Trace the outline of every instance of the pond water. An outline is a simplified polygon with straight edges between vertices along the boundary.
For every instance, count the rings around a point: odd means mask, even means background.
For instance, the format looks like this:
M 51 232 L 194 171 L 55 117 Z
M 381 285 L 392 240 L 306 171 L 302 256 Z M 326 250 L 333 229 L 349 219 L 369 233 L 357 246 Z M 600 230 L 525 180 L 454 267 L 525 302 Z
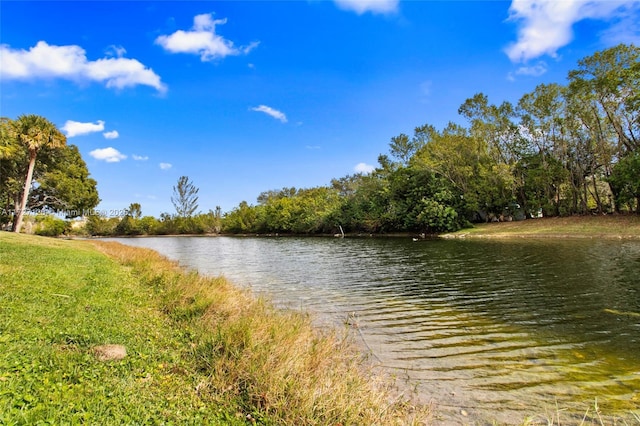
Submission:
M 430 240 L 415 242 L 408 238 L 380 239 L 184 237 L 162 237 L 154 238 L 117 239 L 123 243 L 151 248 L 207 275 L 224 275 L 236 284 L 268 296 L 279 306 L 312 311 L 321 323 L 343 327 L 349 322 L 376 362 L 394 374 L 424 401 L 433 402 L 441 422 L 484 423 L 491 420 L 519 424 L 526 416 L 543 414 L 550 418 L 560 409 L 564 419 L 573 418 L 577 424 L 596 401 L 603 414 L 616 415 L 639 422 L 631 413 L 640 410 L 640 243 L 636 241 L 581 240 Z

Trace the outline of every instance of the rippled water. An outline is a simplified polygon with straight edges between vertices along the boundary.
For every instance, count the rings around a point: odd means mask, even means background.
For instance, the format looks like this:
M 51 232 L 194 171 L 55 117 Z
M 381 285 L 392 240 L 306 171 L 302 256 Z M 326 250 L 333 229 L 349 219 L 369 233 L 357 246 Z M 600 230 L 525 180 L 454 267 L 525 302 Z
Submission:
M 506 422 L 521 421 L 526 415 L 547 413 L 550 418 L 559 406 L 565 417 L 574 412 L 577 423 L 596 398 L 602 412 L 626 416 L 640 408 L 640 242 L 629 241 L 559 240 L 479 241 L 434 240 L 415 242 L 407 239 L 248 238 L 161 237 L 119 240 L 127 244 L 149 247 L 205 274 L 224 275 L 240 286 L 246 286 L 273 299 L 276 304 L 316 312 L 320 319 L 342 327 L 347 318 L 377 361 L 406 381 L 426 401 L 434 401 L 445 422 L 457 422 L 455 415 L 464 410 L 469 422 L 490 419 Z

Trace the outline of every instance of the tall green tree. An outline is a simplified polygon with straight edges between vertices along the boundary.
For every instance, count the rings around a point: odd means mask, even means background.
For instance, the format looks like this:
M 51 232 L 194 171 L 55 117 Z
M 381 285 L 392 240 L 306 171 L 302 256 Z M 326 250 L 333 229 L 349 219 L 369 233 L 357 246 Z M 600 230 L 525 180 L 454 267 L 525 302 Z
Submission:
M 620 205 L 627 205 L 632 211 L 635 203 L 635 209 L 636 213 L 640 214 L 640 151 L 636 151 L 627 155 L 618 161 L 618 163 L 614 166 L 613 171 L 609 179 L 609 183 L 616 188 L 617 200 Z
M 572 81 L 565 90 L 565 97 L 567 105 L 567 113 L 565 119 L 565 126 L 568 132 L 567 145 L 568 160 L 566 166 L 569 171 L 571 178 L 573 205 L 572 211 L 584 214 L 590 210 L 589 202 L 592 193 L 598 210 L 603 211 L 602 201 L 599 195 L 598 184 L 600 180 L 606 180 L 611 173 L 616 151 L 617 140 L 616 133 L 603 110 L 599 107 L 595 95 L 584 81 Z M 592 189 L 588 188 L 591 183 Z M 617 206 L 613 206 L 617 211 Z
M 181 176 L 178 180 L 177 184 L 173 187 L 173 196 L 170 198 L 176 210 L 178 216 L 184 218 L 191 217 L 198 208 L 198 195 L 199 189 L 191 182 L 187 176 Z
M 618 144 L 617 148 L 621 157 L 624 152 L 634 151 L 640 148 L 640 46 L 621 44 L 614 47 L 597 52 L 590 56 L 582 59 L 578 63 L 578 69 L 569 73 L 570 83 L 592 94 L 594 103 L 604 114 L 618 136 Z
M 41 152 L 40 173 L 33 178 L 38 181 L 38 186 L 32 190 L 28 204 L 29 208 L 47 208 L 61 212 L 68 218 L 83 216 L 85 212 L 94 208 L 99 204 L 100 200 L 97 189 L 97 182 L 90 175 L 85 162 L 82 158 L 78 149 L 75 145 L 68 145 L 54 150 L 45 147 Z
M 579 152 L 583 159 L 589 160 L 589 170 L 585 171 L 587 178 L 582 190 L 587 191 L 587 182 L 591 182 L 591 192 L 600 211 L 604 204 L 599 189 L 605 181 L 611 183 L 618 180 L 609 180 L 617 161 L 640 149 L 640 48 L 633 45 L 621 45 L 597 52 L 579 61 L 577 69 L 569 73 L 569 100 L 572 112 L 581 125 L 575 132 L 584 146 Z M 612 194 L 613 208 L 618 211 L 616 200 L 621 200 L 617 192 L 619 185 L 609 185 Z
M 131 203 L 127 209 L 127 214 L 133 218 L 136 219 L 140 219 L 142 215 L 141 205 L 138 203 Z
M 487 145 L 487 150 L 495 163 L 505 165 L 511 168 L 516 164 L 523 150 L 523 143 L 517 124 L 513 121 L 516 115 L 515 109 L 511 103 L 505 102 L 499 105 L 490 104 L 487 96 L 481 92 L 466 100 L 457 111 L 471 123 L 470 133 L 475 137 L 482 139 Z
M 543 208 L 546 214 L 560 215 L 561 186 L 567 176 L 561 162 L 566 160 L 567 148 L 566 139 L 567 133 L 564 128 L 566 107 L 561 86 L 556 84 L 543 84 L 536 87 L 533 92 L 525 94 L 518 102 L 517 111 L 520 119 L 519 130 L 522 140 L 526 147 L 515 169 L 515 175 L 520 178 L 519 187 L 519 201 L 527 211 Z
M 453 192 L 461 195 L 464 201 L 462 215 L 468 219 L 472 219 L 490 214 L 499 215 L 503 209 L 512 199 L 513 177 L 511 173 L 511 167 L 496 161 L 495 157 L 490 153 L 489 147 L 485 139 L 463 127 L 454 123 L 450 123 L 443 131 L 437 133 L 434 137 L 415 157 L 412 162 L 416 167 L 425 168 L 448 182 Z
M 15 213 L 13 227 L 13 232 L 20 232 L 31 188 L 34 169 L 38 152 L 45 147 L 52 148 L 58 148 L 63 147 L 66 143 L 66 138 L 56 127 L 56 126 L 45 118 L 37 115 L 22 115 L 16 120 L 12 122 L 9 131 L 23 147 L 25 147 L 28 153 L 28 164 L 21 197 Z
M 395 158 L 404 166 L 408 165 L 411 158 L 423 147 L 431 140 L 436 132 L 436 129 L 431 125 L 426 124 L 414 129 L 414 135 L 410 138 L 405 134 L 401 134 L 391 139 L 390 148 L 390 155 Z

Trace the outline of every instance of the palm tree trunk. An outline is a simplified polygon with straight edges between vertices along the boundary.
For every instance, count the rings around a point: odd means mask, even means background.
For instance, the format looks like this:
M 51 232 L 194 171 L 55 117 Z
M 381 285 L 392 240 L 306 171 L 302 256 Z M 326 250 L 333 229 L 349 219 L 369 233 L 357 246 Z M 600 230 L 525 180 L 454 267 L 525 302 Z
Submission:
M 24 212 L 25 212 L 30 190 L 32 181 L 37 152 L 33 149 L 30 153 L 30 159 L 22 197 L 22 200 L 19 208 L 16 212 L 15 222 L 14 223 L 13 232 L 19 233 L 21 229 L 23 221 Z

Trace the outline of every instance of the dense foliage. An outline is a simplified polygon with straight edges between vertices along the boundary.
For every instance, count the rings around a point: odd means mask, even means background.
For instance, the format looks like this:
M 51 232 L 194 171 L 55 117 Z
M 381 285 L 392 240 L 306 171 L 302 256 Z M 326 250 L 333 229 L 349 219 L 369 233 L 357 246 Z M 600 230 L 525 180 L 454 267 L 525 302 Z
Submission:
M 84 231 L 88 234 L 94 236 L 103 236 L 124 235 L 128 236 L 145 235 L 203 234 L 219 233 L 221 229 L 221 212 L 219 207 L 214 211 L 193 216 L 185 217 L 163 213 L 159 219 L 152 216 L 142 216 L 141 206 L 137 203 L 132 203 L 123 217 L 105 217 L 99 214 L 93 214 L 85 217 Z

